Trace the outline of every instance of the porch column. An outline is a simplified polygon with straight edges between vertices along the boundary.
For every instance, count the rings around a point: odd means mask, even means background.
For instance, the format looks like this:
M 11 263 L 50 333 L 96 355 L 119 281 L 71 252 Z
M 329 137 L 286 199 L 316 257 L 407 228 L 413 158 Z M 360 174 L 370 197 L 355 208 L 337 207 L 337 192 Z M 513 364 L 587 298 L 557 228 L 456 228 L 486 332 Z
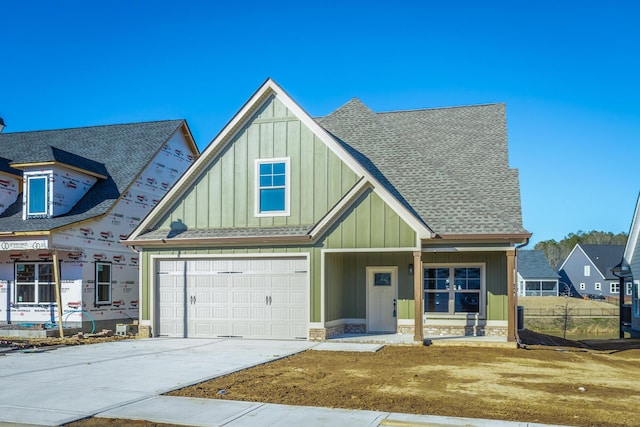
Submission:
M 63 322 L 63 311 L 61 291 L 61 279 L 58 252 L 57 250 L 53 250 L 52 253 L 53 271 L 55 286 L 55 290 L 57 307 L 58 321 L 60 339 L 64 337 Z
M 414 251 L 413 254 L 414 276 L 414 341 L 423 341 L 423 329 L 422 325 L 423 311 L 423 278 L 424 270 L 422 267 L 422 251 Z
M 516 321 L 516 313 L 517 309 L 516 302 L 515 275 L 515 250 L 510 250 L 506 252 L 507 262 L 507 284 L 508 308 L 507 342 L 517 342 L 517 337 L 516 332 L 517 328 Z

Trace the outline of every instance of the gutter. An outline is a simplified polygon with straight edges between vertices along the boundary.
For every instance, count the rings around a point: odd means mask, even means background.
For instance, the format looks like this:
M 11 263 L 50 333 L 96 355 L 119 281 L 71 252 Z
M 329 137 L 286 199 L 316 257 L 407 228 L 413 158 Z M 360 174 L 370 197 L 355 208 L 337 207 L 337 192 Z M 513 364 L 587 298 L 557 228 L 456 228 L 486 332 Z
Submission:
M 515 254 L 514 273 L 513 271 L 514 277 L 514 285 L 517 286 L 518 259 L 518 250 L 528 245 L 530 241 L 531 234 L 529 234 L 529 237 L 526 237 L 526 241 L 520 245 L 515 247 Z M 516 290 L 514 289 L 515 294 L 514 301 L 515 303 L 513 308 L 512 306 L 512 310 L 515 310 L 515 314 L 514 318 L 516 322 L 515 332 L 515 336 L 518 348 L 524 348 L 519 337 L 517 324 L 518 318 L 518 309 L 517 298 L 518 296 Z

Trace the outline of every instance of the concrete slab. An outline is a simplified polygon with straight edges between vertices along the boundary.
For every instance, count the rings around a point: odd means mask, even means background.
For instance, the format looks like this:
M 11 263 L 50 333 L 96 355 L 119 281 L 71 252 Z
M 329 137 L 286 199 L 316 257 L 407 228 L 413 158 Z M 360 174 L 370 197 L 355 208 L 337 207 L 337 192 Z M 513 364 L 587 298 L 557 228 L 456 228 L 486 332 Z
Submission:
M 1 421 L 45 425 L 57 425 L 93 415 L 129 403 L 146 399 L 152 396 L 277 359 L 311 348 L 315 343 L 304 341 L 290 341 L 166 339 L 124 341 L 63 348 L 43 353 L 10 353 L 0 358 L 0 380 L 4 386 L 0 390 L 0 400 L 2 407 Z
M 451 426 L 478 427 L 567 427 L 565 426 L 553 426 L 534 423 L 494 420 L 472 418 L 452 417 L 391 413 L 380 423 L 381 427 L 385 426 L 404 427 L 418 427 L 422 426 L 439 427 Z
M 193 426 L 220 426 L 232 421 L 260 407 L 263 403 L 180 397 L 179 397 L 158 396 L 117 408 L 98 414 L 96 418 L 117 418 L 135 420 L 143 419 L 172 424 L 183 424 Z
M 247 413 L 240 417 L 227 423 L 224 427 L 254 427 L 259 426 L 282 427 L 298 426 L 313 427 L 324 427 L 329 425 L 333 427 L 377 427 L 381 421 L 387 414 L 382 412 L 349 410 L 344 409 L 280 405 L 274 404 L 265 404 Z

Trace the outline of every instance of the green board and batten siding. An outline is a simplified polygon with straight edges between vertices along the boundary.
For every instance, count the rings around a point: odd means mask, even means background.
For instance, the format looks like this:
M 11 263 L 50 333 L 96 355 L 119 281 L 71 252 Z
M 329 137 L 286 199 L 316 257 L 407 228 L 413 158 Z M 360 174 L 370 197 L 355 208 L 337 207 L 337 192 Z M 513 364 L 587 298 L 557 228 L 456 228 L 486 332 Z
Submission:
M 415 232 L 386 205 L 375 193 L 368 191 L 349 209 L 337 221 L 316 244 L 305 246 L 236 247 L 232 248 L 148 249 L 143 250 L 143 290 L 142 319 L 149 320 L 149 290 L 147 284 L 152 283 L 150 255 L 161 256 L 179 256 L 185 258 L 194 255 L 232 255 L 252 253 L 260 254 L 275 253 L 308 253 L 310 261 L 310 322 L 321 322 L 321 249 L 351 249 L 410 248 L 415 242 Z M 364 301 L 360 301 L 361 294 L 352 286 L 342 286 L 352 278 L 359 283 L 366 283 L 362 272 L 352 272 L 365 264 L 361 262 L 352 265 L 350 256 L 355 256 L 369 265 L 405 265 L 412 261 L 411 252 L 399 253 L 382 252 L 370 254 L 327 253 L 325 285 L 326 321 L 344 317 L 344 312 L 352 313 L 362 311 Z M 364 234 L 369 233 L 378 237 L 369 239 L 358 239 L 356 235 L 357 231 Z M 333 264 L 345 256 L 345 262 L 338 265 Z M 401 271 L 400 277 L 402 281 L 405 273 Z M 351 301 L 355 297 L 359 301 Z
M 229 228 L 314 225 L 356 184 L 360 177 L 354 172 L 277 99 L 270 96 L 245 125 L 234 135 L 232 140 L 191 186 L 175 203 L 159 224 L 160 229 L 169 230 L 173 221 L 181 221 L 190 229 Z M 265 254 L 272 253 L 308 254 L 310 262 L 310 322 L 321 322 L 321 276 L 322 250 L 341 250 L 345 252 L 327 252 L 325 260 L 325 320 L 366 317 L 366 266 L 398 266 L 398 316 L 403 319 L 413 319 L 413 279 L 407 272 L 408 264 L 413 263 L 412 248 L 416 247 L 416 232 L 372 190 L 367 190 L 325 233 L 315 244 L 288 246 L 216 247 L 152 249 L 142 249 L 142 289 L 141 320 L 150 320 L 149 284 L 156 282 L 151 275 L 155 267 L 151 263 L 151 256 L 180 257 L 211 255 Z M 255 159 L 288 157 L 290 161 L 290 215 L 279 217 L 256 217 L 254 204 L 255 178 Z M 487 266 L 487 319 L 507 319 L 506 274 L 506 258 L 504 253 L 485 252 L 481 253 L 424 253 L 424 262 L 485 262 Z M 373 249 L 370 253 L 355 251 Z M 399 252 L 390 252 L 395 247 Z
M 194 184 L 174 205 L 172 211 L 160 222 L 160 229 L 168 229 L 173 221 L 181 221 L 191 229 L 311 225 L 316 223 L 355 185 L 359 178 L 351 169 L 275 98 L 269 98 L 265 104 L 235 136 L 221 153 L 211 167 L 202 173 Z M 255 190 L 255 159 L 288 157 L 290 161 L 290 215 L 277 217 L 256 217 L 254 204 Z

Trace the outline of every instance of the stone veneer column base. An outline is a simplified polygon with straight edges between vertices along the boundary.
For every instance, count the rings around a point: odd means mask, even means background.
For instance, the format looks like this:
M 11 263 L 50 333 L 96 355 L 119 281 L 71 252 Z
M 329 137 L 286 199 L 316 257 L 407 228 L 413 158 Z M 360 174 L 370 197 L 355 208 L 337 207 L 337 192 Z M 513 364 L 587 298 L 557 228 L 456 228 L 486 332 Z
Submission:
M 424 336 L 507 336 L 507 327 L 491 326 L 445 326 L 429 325 L 423 327 L 423 332 Z M 414 334 L 414 327 L 409 325 L 403 325 L 398 327 L 398 333 L 405 334 Z
M 152 337 L 152 333 L 151 326 L 149 325 L 139 325 L 138 327 L 138 331 L 137 338 L 150 338 Z
M 348 334 L 366 334 L 366 324 L 342 324 L 334 326 L 325 328 L 317 328 L 309 330 L 309 341 L 324 341 L 341 335 Z

